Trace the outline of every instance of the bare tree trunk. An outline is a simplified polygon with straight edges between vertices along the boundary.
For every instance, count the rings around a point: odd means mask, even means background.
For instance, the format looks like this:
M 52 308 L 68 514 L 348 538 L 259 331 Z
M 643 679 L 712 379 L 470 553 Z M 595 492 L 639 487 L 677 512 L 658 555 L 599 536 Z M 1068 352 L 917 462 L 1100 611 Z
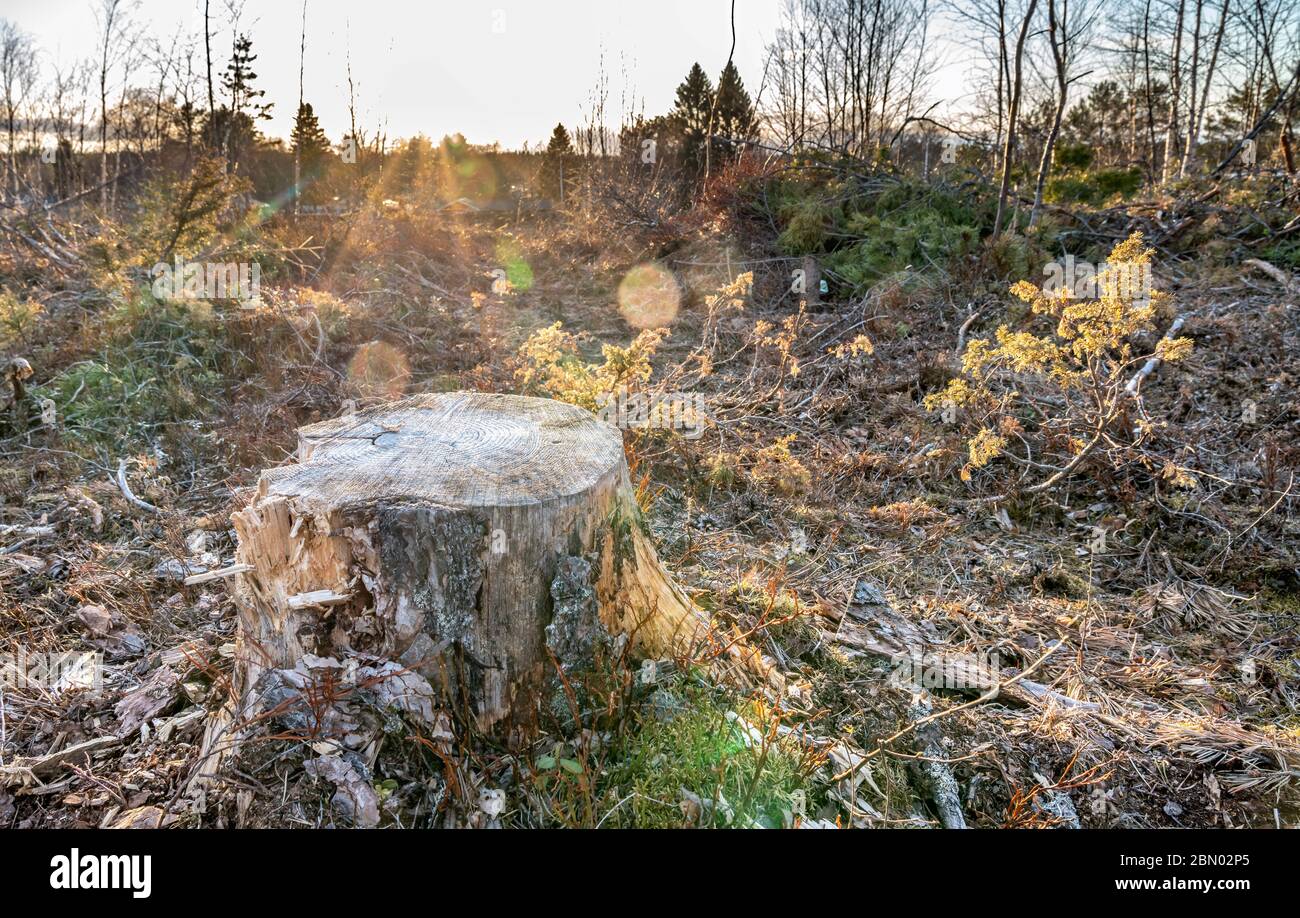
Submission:
M 1273 53 L 1273 43 L 1276 32 L 1274 28 L 1270 28 L 1265 16 L 1265 11 L 1260 0 L 1256 0 L 1255 5 L 1262 33 L 1260 45 L 1274 89 L 1282 103 L 1278 108 L 1283 114 L 1283 123 L 1279 132 L 1279 144 L 1287 174 L 1294 174 L 1296 170 L 1296 163 L 1292 128 L 1293 102 L 1285 101 L 1287 94 L 1280 81 Z M 1262 97 L 1262 85 L 1259 93 Z
M 1126 78 L 1125 91 L 1127 96 L 1129 129 L 1128 138 L 1127 161 L 1130 165 L 1137 161 L 1138 131 L 1137 74 L 1137 61 L 1139 46 L 1139 39 L 1135 30 L 1127 34 L 1127 40 L 1132 43 L 1128 49 L 1128 66 L 1125 74 Z
M 117 5 L 111 0 L 104 5 L 107 19 L 104 25 L 104 30 L 100 72 L 100 90 L 101 112 L 100 141 L 100 207 L 106 209 L 108 204 L 108 166 L 107 133 L 108 118 L 107 111 L 107 82 L 109 66 L 109 48 L 112 32 L 112 20 Z
M 208 133 L 213 134 L 215 127 L 214 123 L 215 113 L 215 98 L 212 71 L 211 38 L 210 21 L 210 0 L 204 0 L 204 34 L 206 69 L 206 79 L 209 108 Z
M 1187 133 L 1179 173 L 1180 177 L 1185 177 L 1193 153 L 1198 109 L 1197 100 L 1199 77 L 1199 64 L 1201 40 L 1201 27 L 1204 4 L 1204 0 L 1195 0 L 1193 23 L 1191 69 L 1189 76 L 1189 101 L 1187 117 Z
M 86 178 L 84 169 L 87 113 L 92 73 L 91 64 L 88 60 L 85 65 L 79 69 L 79 83 L 81 99 L 81 104 L 79 109 L 78 124 L 77 170 L 79 191 L 85 191 Z
M 1179 0 L 1174 37 L 1174 43 L 1170 65 L 1170 74 L 1168 114 L 1166 128 L 1164 158 L 1162 169 L 1162 183 L 1167 183 L 1173 175 L 1176 140 L 1178 133 L 1178 104 L 1181 87 L 1180 63 L 1185 6 L 1186 0 Z
M 2 84 L 7 134 L 7 165 L 11 191 L 15 198 L 19 192 L 19 185 L 16 149 L 18 114 L 37 79 L 37 57 L 31 38 L 12 23 L 0 19 L 0 80 Z M 28 117 L 34 133 L 36 119 Z
M 1273 103 L 1257 117 L 1251 130 L 1234 144 L 1219 165 L 1209 174 L 1212 179 L 1227 169 L 1239 154 L 1247 142 L 1257 137 L 1275 113 L 1285 105 L 1294 105 L 1297 98 L 1300 98 L 1300 60 L 1298 60 L 1294 71 L 1287 83 L 1278 93 Z
M 301 114 L 304 101 L 305 40 L 307 3 L 303 0 L 302 11 L 302 22 L 300 46 L 299 99 L 298 114 Z M 300 210 L 300 200 L 302 192 L 301 177 L 301 154 L 300 145 L 294 141 L 294 187 L 293 212 L 295 217 L 299 216 Z
M 116 197 L 121 175 L 122 137 L 123 132 L 120 126 L 115 138 L 113 180 L 109 185 L 108 207 L 110 212 L 114 211 L 116 207 Z M 126 108 L 126 104 L 134 53 L 133 46 L 125 52 L 123 64 L 123 75 L 121 95 L 118 108 L 119 112 L 119 117 L 124 123 Z
M 1068 86 L 1068 56 L 1069 52 L 1068 15 L 1068 0 L 1062 0 L 1062 14 L 1059 21 L 1056 14 L 1056 0 L 1047 0 L 1048 18 L 1048 37 L 1054 61 L 1057 84 L 1057 101 L 1052 124 L 1045 140 L 1036 180 L 1034 200 L 1028 224 L 1031 228 L 1036 226 L 1040 214 L 1045 184 L 1050 171 L 1054 147 L 1059 135 L 1062 121 L 1067 102 Z
M 346 71 L 349 93 L 349 106 L 350 134 L 349 141 L 352 145 L 353 157 L 350 185 L 350 206 L 355 208 L 357 201 L 357 192 L 359 177 L 362 167 L 362 157 L 361 142 L 357 135 L 355 116 L 355 94 L 350 59 L 350 36 L 349 41 L 346 62 Z
M 1024 47 L 1035 10 L 1037 6 L 1037 0 L 1030 0 L 1029 4 L 1022 21 L 1014 52 L 1014 78 L 1010 86 L 1011 97 L 1008 114 L 1006 138 L 1003 151 L 1001 176 L 993 237 L 998 238 L 1002 232 L 1002 220 L 1009 191 L 1012 160 L 1015 146 L 1017 121 L 1023 86 L 1022 72 Z
M 1203 90 L 1200 95 L 1199 105 L 1196 115 L 1194 126 L 1189 135 L 1187 149 L 1184 162 L 1184 172 L 1189 167 L 1190 161 L 1194 159 L 1203 126 L 1218 58 L 1230 11 L 1231 0 L 1224 0 L 1220 15 L 1220 19 L 1210 59 L 1207 68 Z
M 1148 164 L 1148 185 L 1154 182 L 1156 144 L 1154 126 L 1154 92 L 1151 71 L 1150 24 L 1151 0 L 1146 0 L 1144 7 L 1143 26 L 1143 52 L 1148 142 L 1147 158 Z
M 710 113 L 705 139 L 705 180 L 709 178 L 711 171 L 711 152 L 713 145 L 713 139 L 712 134 L 720 93 L 715 91 Z M 730 67 L 733 59 L 736 43 L 735 20 L 735 0 L 731 0 L 730 12 L 731 44 L 726 67 Z M 721 82 L 718 87 L 720 91 Z
M 1006 96 L 1009 91 L 1009 76 L 1005 26 L 1006 0 L 998 0 L 998 50 L 997 109 L 997 128 L 995 142 L 995 169 L 1000 168 L 1000 158 L 1004 142 L 1004 120 L 1006 112 Z

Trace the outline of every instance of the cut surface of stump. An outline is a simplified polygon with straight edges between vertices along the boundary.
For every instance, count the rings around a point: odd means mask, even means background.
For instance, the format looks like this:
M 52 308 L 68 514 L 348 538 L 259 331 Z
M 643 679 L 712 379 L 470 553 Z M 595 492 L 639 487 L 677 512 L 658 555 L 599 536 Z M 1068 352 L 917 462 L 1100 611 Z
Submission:
M 302 428 L 296 463 L 263 472 L 252 504 L 232 517 L 239 541 L 237 561 L 253 568 L 238 578 L 237 688 L 248 690 L 266 669 L 292 667 L 306 655 L 340 658 L 350 654 L 398 663 L 426 677 L 454 705 L 466 703 L 480 727 L 509 717 L 526 718 L 549 674 L 581 652 L 593 630 L 628 635 L 635 651 L 644 656 L 689 655 L 709 641 L 709 621 L 666 575 L 645 532 L 628 479 L 620 432 L 579 407 L 544 399 L 476 393 L 446 393 L 418 397 Z M 770 669 L 736 642 L 721 641 L 723 661 L 766 677 Z

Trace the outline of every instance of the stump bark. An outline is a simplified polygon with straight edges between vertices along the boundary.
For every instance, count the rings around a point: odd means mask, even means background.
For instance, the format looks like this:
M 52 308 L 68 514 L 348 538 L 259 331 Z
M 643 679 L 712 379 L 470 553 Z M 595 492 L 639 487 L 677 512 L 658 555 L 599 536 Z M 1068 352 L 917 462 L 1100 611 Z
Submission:
M 704 654 L 734 674 L 780 683 L 770 666 L 742 643 L 712 634 L 708 617 L 692 604 L 661 567 L 631 490 L 620 432 L 579 407 L 544 399 L 475 393 L 448 393 L 422 396 L 302 428 L 296 463 L 263 472 L 252 504 L 232 516 L 239 542 L 236 560 L 252 569 L 239 576 L 235 591 L 240 629 L 236 652 L 236 688 L 245 692 L 268 668 L 289 668 L 306 655 L 341 657 L 352 654 L 396 662 L 423 675 L 457 707 L 467 702 L 480 728 L 527 716 L 555 663 L 583 641 L 584 628 L 629 636 L 635 654 L 654 657 Z

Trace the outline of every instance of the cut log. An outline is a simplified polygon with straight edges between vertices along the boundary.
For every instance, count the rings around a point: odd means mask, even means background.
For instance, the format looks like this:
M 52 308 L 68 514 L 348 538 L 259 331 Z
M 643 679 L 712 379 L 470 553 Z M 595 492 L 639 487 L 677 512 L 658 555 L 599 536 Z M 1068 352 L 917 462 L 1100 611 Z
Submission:
M 770 666 L 742 643 L 713 633 L 709 619 L 675 585 L 657 560 L 630 486 L 620 432 L 579 407 L 544 399 L 474 393 L 424 395 L 300 429 L 297 463 L 264 472 L 251 505 L 231 516 L 239 541 L 236 561 L 252 568 L 237 578 L 236 689 L 247 692 L 267 668 L 292 668 L 305 655 L 340 658 L 352 654 L 394 661 L 421 674 L 482 727 L 528 720 L 558 658 L 563 666 L 594 627 L 610 636 L 627 635 L 636 656 L 702 658 L 736 676 L 780 684 Z

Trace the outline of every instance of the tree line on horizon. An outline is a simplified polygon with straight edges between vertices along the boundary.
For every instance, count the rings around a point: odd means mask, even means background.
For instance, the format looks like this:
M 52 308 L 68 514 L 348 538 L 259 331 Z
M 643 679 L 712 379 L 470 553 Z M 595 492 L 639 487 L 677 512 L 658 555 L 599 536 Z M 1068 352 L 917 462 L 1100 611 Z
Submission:
M 503 151 L 499 145 L 474 145 L 456 133 L 435 144 L 423 135 L 391 142 L 384 131 L 359 129 L 349 63 L 349 128 L 336 144 L 328 137 L 310 100 L 299 99 L 287 141 L 263 133 L 274 104 L 259 86 L 252 35 L 240 27 L 241 3 L 228 3 L 230 47 L 225 67 L 214 70 L 210 3 L 204 3 L 205 35 L 168 47 L 129 19 L 130 8 L 120 0 L 99 0 L 96 10 L 99 56 L 68 67 L 46 67 L 34 40 L 13 21 L 0 19 L 0 119 L 5 145 L 3 195 L 11 199 L 62 201 L 96 192 L 101 208 L 115 208 L 119 186 L 139 184 L 146 169 L 157 166 L 186 171 L 202 156 L 220 159 L 226 172 L 244 175 L 258 199 L 282 198 L 311 206 L 355 198 L 361 188 L 376 187 L 385 194 L 399 194 L 428 179 L 443 184 L 449 197 L 493 195 L 522 184 L 539 195 L 562 198 L 566 169 L 571 180 L 583 159 L 641 153 L 643 140 L 654 141 L 653 158 L 662 157 L 691 175 L 700 172 L 708 154 L 730 156 L 759 135 L 760 117 L 735 65 L 729 61 L 714 84 L 698 62 L 678 87 L 672 110 L 613 130 L 605 125 L 556 126 L 544 148 Z M 478 176 L 448 167 L 474 157 Z M 484 157 L 503 160 L 483 168 Z
M 930 174 L 952 163 L 977 169 L 997 188 L 1003 205 L 1015 188 L 1033 197 L 1035 215 L 1046 199 L 1089 202 L 1237 167 L 1271 164 L 1293 175 L 1296 170 L 1295 118 L 1300 114 L 1300 4 L 1277 0 L 783 0 L 780 28 L 769 45 L 762 83 L 752 97 L 730 59 L 714 82 L 698 62 L 678 85 L 672 110 L 656 115 L 624 113 L 615 125 L 605 115 L 608 87 L 603 69 L 584 124 L 557 125 L 543 148 L 506 151 L 451 135 L 436 144 L 422 136 L 391 142 L 384 130 L 359 127 L 350 60 L 347 71 L 349 126 L 337 144 L 331 141 L 302 90 L 286 141 L 263 135 L 273 104 L 259 87 L 252 35 L 241 23 L 242 2 L 226 0 L 226 25 L 218 30 L 205 0 L 203 35 L 165 41 L 148 33 L 123 0 L 96 0 L 97 55 L 74 64 L 50 63 L 18 24 L 0 19 L 0 137 L 5 141 L 3 195 L 47 202 L 92 197 L 111 211 L 121 186 L 138 184 L 154 166 L 185 170 L 208 155 L 251 182 L 254 195 L 316 203 L 355 198 L 363 187 L 399 194 L 425 179 L 449 185 L 444 193 L 499 194 L 517 187 L 557 200 L 584 160 L 649 158 L 686 183 L 698 181 L 711 161 L 732 158 L 761 139 L 767 153 L 844 157 Z M 971 53 L 969 93 L 956 108 L 935 97 L 938 29 Z M 477 178 L 447 165 L 477 161 Z M 224 67 L 214 57 L 214 44 L 227 46 Z

